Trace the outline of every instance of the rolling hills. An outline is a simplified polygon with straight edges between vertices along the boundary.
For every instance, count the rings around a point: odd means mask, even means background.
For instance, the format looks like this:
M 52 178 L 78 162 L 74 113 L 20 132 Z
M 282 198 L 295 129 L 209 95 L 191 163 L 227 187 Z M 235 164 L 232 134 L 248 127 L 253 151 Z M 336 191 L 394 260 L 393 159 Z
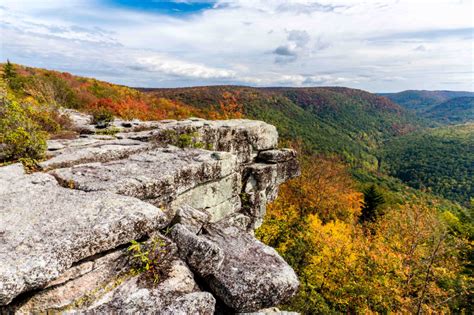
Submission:
M 322 153 L 341 157 L 355 169 L 370 171 L 383 170 L 417 188 L 430 186 L 432 191 L 450 199 L 465 203 L 470 188 L 466 186 L 467 176 L 457 166 L 453 156 L 464 156 L 466 143 L 452 136 L 459 129 L 431 129 L 424 131 L 431 123 L 426 118 L 422 118 L 385 97 L 355 89 L 336 87 L 292 88 L 259 88 L 239 86 L 216 86 L 164 89 L 136 89 L 54 71 L 15 65 L 13 73 L 9 79 L 10 90 L 17 98 L 30 106 L 31 119 L 39 125 L 36 129 L 52 133 L 56 133 L 67 127 L 57 112 L 58 107 L 72 108 L 95 114 L 108 113 L 128 119 L 136 118 L 143 119 L 185 118 L 191 116 L 215 119 L 238 118 L 242 117 L 263 120 L 276 126 L 283 141 L 299 142 L 300 148 L 307 153 Z M 422 114 L 434 121 L 464 122 L 472 119 L 472 97 L 455 97 L 464 93 L 444 91 L 435 92 L 421 91 L 409 91 L 396 94 L 407 98 L 430 99 L 431 104 L 447 98 L 452 98 L 431 107 Z M 447 189 L 449 176 L 457 188 Z M 472 162 L 472 156 L 467 155 L 463 167 Z M 450 167 L 443 170 L 441 166 L 444 160 Z M 465 136 L 467 129 L 472 135 L 472 128 L 462 127 Z M 422 160 L 425 166 L 411 164 Z M 439 153 L 433 151 L 440 145 Z M 439 176 L 441 171 L 449 173 Z
M 432 107 L 447 101 L 454 98 L 461 97 L 474 97 L 474 92 L 460 91 L 438 91 L 416 90 L 407 90 L 402 92 L 394 93 L 381 93 L 378 95 L 384 96 L 407 109 L 413 110 L 416 112 L 423 112 L 427 110 Z
M 442 103 L 429 108 L 428 110 L 424 111 L 422 115 L 427 118 L 431 119 L 444 124 L 457 124 L 474 121 L 474 97 L 464 96 L 466 97 L 458 97 L 450 99 Z
M 441 91 L 410 90 L 397 93 L 382 93 L 378 95 L 384 96 L 403 107 L 416 113 L 420 118 L 424 118 L 440 124 L 455 124 L 474 121 L 474 92 L 454 91 Z

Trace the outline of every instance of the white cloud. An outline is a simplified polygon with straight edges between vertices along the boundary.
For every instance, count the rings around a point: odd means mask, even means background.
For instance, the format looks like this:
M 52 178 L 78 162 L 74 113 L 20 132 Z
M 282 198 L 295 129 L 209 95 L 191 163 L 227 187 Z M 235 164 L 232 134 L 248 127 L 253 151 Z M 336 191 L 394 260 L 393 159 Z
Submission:
M 168 57 L 160 56 L 152 56 L 150 57 L 141 57 L 137 59 L 137 63 L 150 71 L 156 71 L 165 74 L 202 79 L 230 79 L 235 77 L 236 75 L 234 71 L 209 67 L 199 64 L 185 62 L 178 60 L 174 60 Z
M 176 17 L 106 6 L 99 1 L 63 1 L 3 0 L 2 25 L 0 25 L 2 47 L 0 57 L 34 65 L 49 66 L 96 76 L 124 84 L 155 86 L 164 85 L 168 86 L 225 83 L 260 85 L 343 85 L 378 91 L 424 88 L 433 89 L 446 88 L 443 82 L 450 82 L 450 89 L 473 89 L 473 30 L 472 1 L 448 0 L 425 1 L 419 0 L 383 0 L 371 1 L 327 0 L 252 0 L 218 1 L 214 9 L 183 17 Z

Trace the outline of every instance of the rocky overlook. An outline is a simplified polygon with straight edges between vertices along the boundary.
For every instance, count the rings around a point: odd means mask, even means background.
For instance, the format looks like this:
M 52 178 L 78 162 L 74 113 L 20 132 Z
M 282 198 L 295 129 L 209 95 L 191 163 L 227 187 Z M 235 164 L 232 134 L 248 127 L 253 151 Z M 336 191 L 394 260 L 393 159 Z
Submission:
M 296 293 L 299 284 L 296 274 L 277 252 L 254 238 L 253 231 L 261 225 L 267 203 L 276 198 L 279 184 L 299 174 L 295 151 L 277 148 L 278 135 L 275 127 L 260 121 L 244 120 L 208 121 L 196 118 L 151 122 L 114 120 L 105 130 L 90 124 L 90 116 L 69 110 L 70 118 L 81 133 L 79 138 L 48 141 L 48 159 L 40 164 L 40 170 L 27 175 L 21 164 L 0 167 L 0 313 L 74 312 L 79 313 L 128 313 L 185 314 L 250 313 L 276 306 Z

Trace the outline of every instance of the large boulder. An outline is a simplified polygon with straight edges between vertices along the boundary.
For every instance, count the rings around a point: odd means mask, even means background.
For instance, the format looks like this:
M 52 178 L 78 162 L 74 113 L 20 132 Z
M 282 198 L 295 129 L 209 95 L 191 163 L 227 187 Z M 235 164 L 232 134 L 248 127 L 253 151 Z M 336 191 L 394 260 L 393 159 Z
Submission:
M 64 186 L 86 191 L 107 191 L 123 195 L 132 196 L 156 204 L 164 204 L 173 200 L 179 195 L 203 183 L 223 178 L 235 172 L 238 166 L 235 156 L 227 153 L 224 158 L 216 159 L 211 152 L 198 149 L 191 149 L 183 150 L 172 146 L 165 148 L 158 148 L 141 153 L 132 155 L 124 159 L 103 163 L 92 163 L 61 169 L 57 169 L 51 172 Z
M 230 308 L 239 312 L 249 312 L 280 304 L 292 296 L 297 290 L 299 282 L 295 273 L 274 249 L 265 245 L 243 230 L 224 221 L 207 227 L 199 236 L 194 234 L 181 225 L 175 225 L 170 236 L 178 247 L 181 258 L 185 260 L 193 270 L 203 278 L 213 292 Z
M 40 173 L 29 175 L 22 173 L 20 165 L 16 165 L 0 169 L 0 305 L 9 303 L 19 293 L 41 287 L 58 276 L 75 262 L 98 253 L 112 249 L 131 240 L 138 239 L 150 232 L 165 227 L 170 221 L 159 208 L 134 198 L 116 195 L 106 192 L 96 192 L 88 193 L 61 187 L 51 175 Z
M 209 315 L 213 314 L 216 301 L 210 293 L 200 291 L 195 281 L 192 273 L 185 264 L 180 260 L 176 258 L 171 264 L 165 275 L 163 275 L 164 279 L 155 285 L 147 279 L 145 274 L 128 279 L 101 297 L 90 306 L 81 310 L 88 313 L 111 314 L 109 313 L 132 314 L 144 313 L 170 315 L 180 314 L 184 315 L 189 314 L 198 314 Z

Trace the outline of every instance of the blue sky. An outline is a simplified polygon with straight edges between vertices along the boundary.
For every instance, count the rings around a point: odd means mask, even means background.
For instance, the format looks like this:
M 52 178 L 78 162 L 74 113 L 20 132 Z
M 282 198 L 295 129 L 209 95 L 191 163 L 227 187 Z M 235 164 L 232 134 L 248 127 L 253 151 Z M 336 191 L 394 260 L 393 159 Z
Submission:
M 367 0 L 363 1 L 341 0 L 217 0 L 213 1 L 159 0 L 1 0 L 0 5 L 0 59 L 28 65 L 64 71 L 131 86 L 156 87 L 167 87 L 221 84 L 236 84 L 256 86 L 347 86 L 377 92 L 423 89 L 474 90 L 474 29 L 473 0 Z
M 174 16 L 181 16 L 199 13 L 200 11 L 212 9 L 216 2 L 214 1 L 175 1 L 143 0 L 137 1 L 135 0 L 104 0 L 103 4 L 113 7 L 120 7 L 126 9 L 143 11 Z

